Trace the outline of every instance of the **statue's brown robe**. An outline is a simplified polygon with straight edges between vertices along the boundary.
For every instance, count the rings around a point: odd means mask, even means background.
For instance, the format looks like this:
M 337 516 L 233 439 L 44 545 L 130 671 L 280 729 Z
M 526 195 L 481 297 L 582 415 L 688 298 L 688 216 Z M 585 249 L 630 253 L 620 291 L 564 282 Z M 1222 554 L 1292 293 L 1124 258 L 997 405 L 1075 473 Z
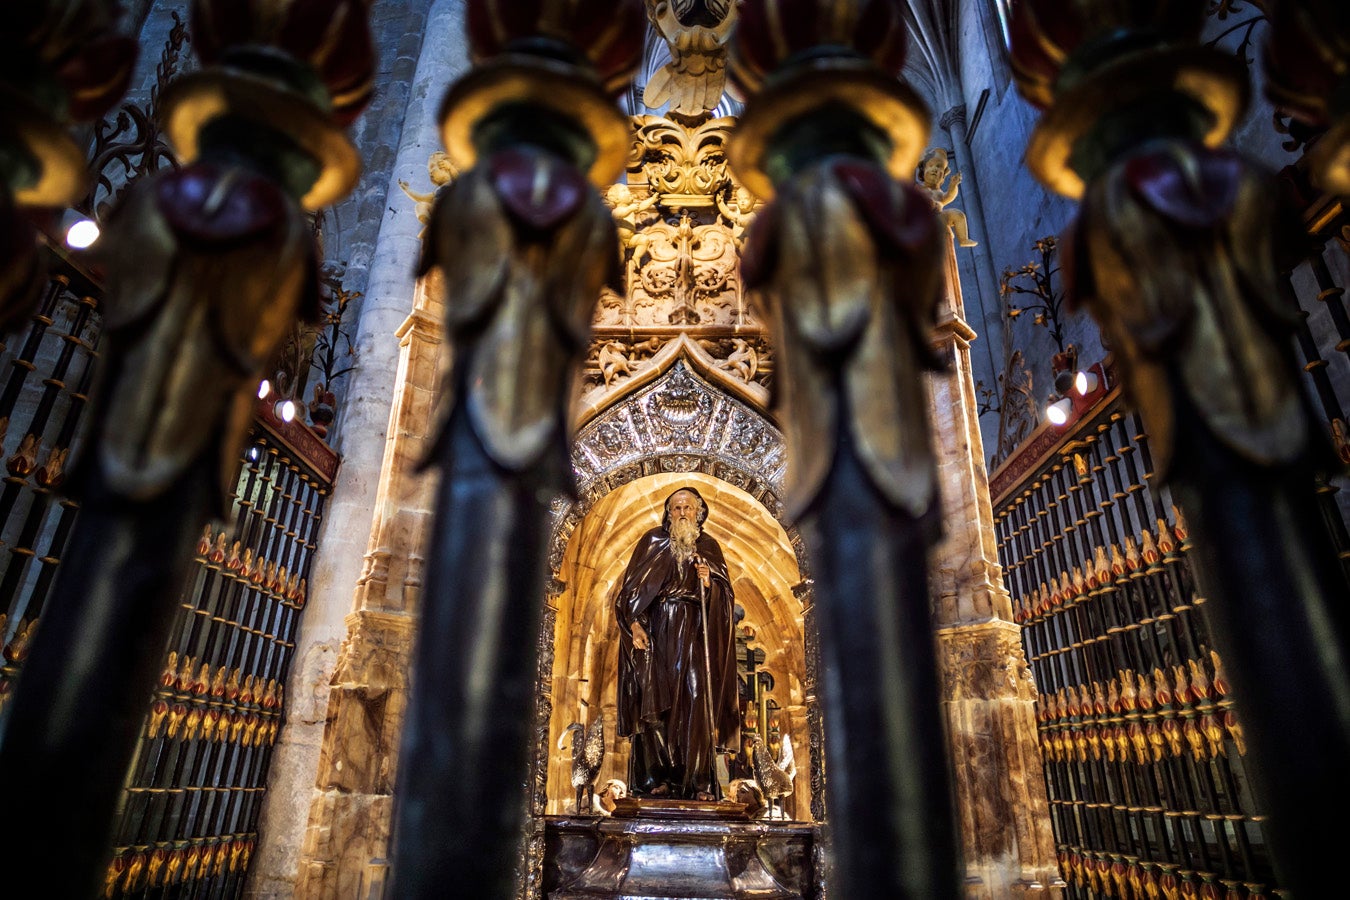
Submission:
M 714 539 L 701 531 L 697 541 L 697 553 L 709 565 L 707 655 L 705 663 L 699 584 L 694 563 L 678 566 L 665 526 L 653 528 L 638 541 L 613 601 L 620 634 L 617 728 L 619 735 L 633 737 L 634 769 L 630 773 L 637 794 L 656 783 L 669 782 L 674 795 L 689 797 L 716 784 L 714 751 L 718 747 L 739 747 L 739 705 L 734 633 L 734 596 L 722 550 Z M 656 763 L 635 735 L 644 721 L 662 727 L 672 769 L 667 772 L 652 771 Z M 650 636 L 650 651 L 635 650 L 630 626 L 637 620 Z M 705 683 L 711 683 L 711 711 L 705 699 Z M 709 733 L 710 714 L 717 731 L 715 737 Z

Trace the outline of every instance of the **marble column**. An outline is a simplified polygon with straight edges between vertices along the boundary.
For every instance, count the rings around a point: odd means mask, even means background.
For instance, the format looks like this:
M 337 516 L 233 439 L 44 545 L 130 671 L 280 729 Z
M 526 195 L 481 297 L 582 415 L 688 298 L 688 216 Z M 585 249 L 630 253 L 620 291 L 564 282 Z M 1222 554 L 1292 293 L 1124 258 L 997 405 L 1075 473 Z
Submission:
M 948 303 L 940 318 L 934 345 L 951 363 L 952 372 L 931 376 L 932 411 L 946 534 L 930 555 L 931 581 L 945 711 L 967 872 L 968 898 L 979 900 L 1031 895 L 1053 897 L 1062 895 L 1034 717 L 1035 691 L 997 558 L 997 548 L 970 357 L 970 343 L 975 334 L 965 322 L 953 243 L 948 250 Z
M 343 235 L 360 234 L 372 210 L 384 210 L 371 246 L 352 248 L 349 277 L 363 256 L 369 263 L 356 336 L 358 366 L 347 389 L 336 430 L 343 459 L 315 565 L 311 594 L 288 684 L 290 707 L 273 762 L 249 897 L 364 897 L 382 880 L 388 837 L 394 761 L 402 720 L 404 675 L 420 581 L 420 554 L 433 484 L 413 471 L 430 428 L 441 353 L 440 292 L 414 279 L 422 225 L 398 182 L 406 181 L 414 191 L 430 191 L 427 158 L 442 148 L 436 112 L 446 87 L 469 67 L 463 33 L 464 0 L 435 0 L 418 32 L 404 35 L 398 53 L 415 55 L 403 111 L 391 108 L 361 144 L 368 167 L 389 170 L 388 180 L 353 209 L 340 210 L 336 223 Z M 397 74 L 397 57 L 386 65 Z

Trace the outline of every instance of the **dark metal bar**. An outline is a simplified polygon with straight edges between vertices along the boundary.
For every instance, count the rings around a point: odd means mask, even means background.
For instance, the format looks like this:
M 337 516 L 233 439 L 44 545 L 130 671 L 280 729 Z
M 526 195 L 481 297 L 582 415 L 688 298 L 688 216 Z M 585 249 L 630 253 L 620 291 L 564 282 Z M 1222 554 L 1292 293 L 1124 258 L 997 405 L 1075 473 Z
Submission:
M 69 278 L 62 274 L 53 275 L 41 302 L 40 307 L 26 333 L 23 346 L 11 361 L 12 369 L 0 397 L 0 418 L 10 419 L 30 373 L 36 370 L 35 360 L 46 331 L 52 324 L 57 305 L 70 286 Z M 86 306 L 81 302 L 81 311 Z
M 830 806 L 838 892 L 845 897 L 955 897 L 957 855 L 947 775 L 949 764 L 938 705 L 937 664 L 928 612 L 926 571 L 927 526 L 877 500 L 845 439 L 841 438 L 834 468 L 823 489 L 819 507 L 801 526 L 811 553 L 825 671 L 826 726 L 831 756 Z M 888 774 L 881 779 L 866 774 L 880 771 Z
M 1343 685 L 1344 651 L 1349 646 L 1344 599 L 1348 591 L 1325 531 L 1305 526 L 1320 521 L 1319 505 L 1302 470 L 1259 469 L 1235 457 L 1201 428 L 1194 428 L 1185 451 L 1178 454 L 1177 491 L 1196 539 L 1193 551 L 1203 564 L 1196 576 L 1210 597 L 1204 608 L 1205 618 L 1226 658 L 1242 661 L 1230 672 L 1239 709 L 1257 710 L 1260 714 L 1243 720 L 1261 774 L 1260 799 L 1272 818 L 1271 836 L 1283 881 L 1296 892 L 1316 870 L 1316 861 L 1336 852 L 1336 829 L 1305 829 L 1310 809 L 1343 807 L 1350 799 L 1350 781 L 1343 763 L 1350 751 L 1350 699 Z
M 1350 353 L 1350 318 L 1347 314 L 1343 298 L 1345 293 L 1344 289 L 1336 284 L 1326 263 L 1324 249 L 1320 248 L 1309 257 L 1309 262 L 1319 290 L 1317 299 L 1326 309 L 1341 339 L 1335 348 L 1341 352 Z
M 438 897 L 448 883 L 474 884 L 484 897 L 508 897 L 514 892 L 514 846 L 524 809 L 523 773 L 528 769 L 536 649 L 546 560 L 547 506 L 539 502 L 537 486 L 524 479 L 504 483 L 493 461 L 485 455 L 462 412 L 452 418 L 448 440 L 450 460 L 438 489 L 436 533 L 450 538 L 427 560 L 426 581 L 428 602 L 422 611 L 414 658 L 414 686 L 407 713 L 397 791 L 400 806 L 393 872 L 397 897 Z
M 78 848 L 84 864 L 52 866 L 46 888 L 58 896 L 92 896 L 101 878 L 111 837 L 110 822 L 134 749 L 149 690 L 159 670 L 184 569 L 200 527 L 183 517 L 189 505 L 210 503 L 210 478 L 191 470 L 174 491 L 145 505 L 94 494 L 85 500 L 77 533 L 7 714 L 0 752 L 0 780 L 4 794 L 30 814 L 0 821 L 0 841 L 16 858 L 45 859 L 55 834 L 65 835 L 65 847 Z M 142 539 L 132 544 L 113 535 L 136 533 Z M 124 684 L 144 686 L 140 691 L 126 691 Z M 120 586 L 117 595 L 107 591 L 110 583 Z M 71 667 L 87 677 L 73 680 Z M 135 600 L 127 605 L 117 601 L 122 595 Z
M 199 149 L 207 165 L 162 174 L 156 184 L 139 183 L 126 195 L 117 230 L 104 235 L 111 290 L 134 309 L 139 301 L 119 265 L 156 266 L 164 273 L 145 315 L 118 331 L 104 369 L 99 415 L 82 474 L 80 523 L 0 733 L 0 792 L 27 812 L 0 820 L 0 844 L 44 874 L 46 892 L 61 897 L 92 897 L 103 881 L 116 806 L 152 688 L 160 672 L 193 547 L 220 498 L 218 441 L 229 459 L 242 437 L 225 424 L 225 410 L 250 393 L 257 377 L 242 367 L 252 353 L 261 367 L 303 301 L 314 247 L 297 199 L 308 194 L 321 171 L 343 183 L 355 180 L 351 167 L 333 159 L 313 160 L 277 127 L 249 121 L 253 108 L 232 108 L 203 122 Z M 208 215 L 189 201 L 174 209 L 182 216 L 170 223 L 153 187 L 181 188 L 184 177 L 217 198 L 243 184 L 267 199 L 267 236 L 216 244 L 180 240 L 180 222 Z M 184 810 L 181 777 L 203 773 L 212 753 L 198 734 L 172 760 L 154 761 L 173 786 L 173 800 L 158 806 L 159 822 L 147 819 L 149 829 L 176 831 Z M 230 298 L 232 337 L 215 332 L 210 310 L 222 295 Z M 337 19 L 356 34 L 349 45 L 352 65 L 361 64 L 362 12 Z M 177 396 L 188 369 L 210 386 L 209 395 Z M 131 487 L 110 473 L 109 457 L 150 482 Z M 309 77 L 300 58 L 279 65 L 283 51 L 268 58 L 268 73 L 293 66 L 295 77 Z M 60 387 L 53 378 L 34 418 L 44 424 Z M 146 345 L 175 350 L 171 362 L 137 353 Z M 205 264 L 227 281 L 193 279 Z M 78 332 L 93 305 L 89 300 L 76 316 L 72 334 Z M 310 128 L 321 128 L 327 111 L 316 106 Z M 59 363 L 66 366 L 78 343 L 70 339 Z M 139 414 L 107 418 L 122 403 Z M 201 707 L 187 697 L 188 714 L 195 723 Z M 146 395 L 165 401 L 142 413 Z M 153 231 L 160 240 L 139 243 L 136 237 Z M 327 137 L 340 142 L 342 132 L 332 125 Z M 297 92 L 290 102 L 311 102 Z M 254 57 L 231 66 L 257 64 Z
M 1298 313 L 1295 336 L 1305 361 L 1305 371 L 1309 374 L 1312 385 L 1328 421 L 1345 418 L 1344 411 L 1327 372 L 1327 362 L 1321 355 L 1307 322 L 1309 312 L 1302 307 L 1292 282 L 1291 274 L 1287 272 L 1278 277 L 1277 286 L 1282 299 Z
M 515 862 L 526 810 L 525 774 L 530 766 L 550 503 L 570 485 L 563 384 L 585 347 L 595 300 L 616 269 L 617 234 L 610 211 L 590 185 L 618 176 L 628 144 L 628 123 L 599 84 L 622 85 L 637 67 L 645 24 L 641 3 L 621 0 L 588 9 L 592 16 L 608 17 L 604 72 L 589 67 L 584 46 L 567 50 L 578 62 L 562 62 L 554 49 L 591 27 L 552 3 L 502 16 L 499 0 L 473 0 L 477 12 L 506 23 L 494 39 L 537 48 L 545 21 L 549 55 L 508 54 L 481 33 L 469 34 L 474 57 L 510 76 L 522 96 L 484 95 L 472 77 L 451 87 L 444 110 L 461 112 L 455 126 L 474 141 L 474 158 L 462 160 L 465 171 L 436 199 L 425 262 L 442 266 L 447 286 L 473 283 L 468 292 L 449 289 L 447 329 L 454 343 L 453 406 L 431 452 L 440 475 L 396 786 L 391 896 L 413 900 L 442 897 L 447 885 L 468 884 L 483 898 L 513 898 Z M 478 215 L 495 242 L 491 260 L 465 253 L 455 229 L 443 224 Z M 565 81 L 589 112 L 555 104 L 554 87 Z M 508 287 L 488 287 L 474 267 L 499 266 Z M 501 366 L 497 354 L 519 354 L 529 365 Z M 466 96 L 478 104 L 476 112 L 465 112 Z

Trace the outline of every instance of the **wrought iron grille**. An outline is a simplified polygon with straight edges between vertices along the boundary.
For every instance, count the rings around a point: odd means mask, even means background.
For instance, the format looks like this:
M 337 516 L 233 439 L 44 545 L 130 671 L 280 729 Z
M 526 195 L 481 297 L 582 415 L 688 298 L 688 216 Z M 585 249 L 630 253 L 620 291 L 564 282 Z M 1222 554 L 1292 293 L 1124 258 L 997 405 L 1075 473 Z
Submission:
M 1051 453 L 1030 478 L 1004 496 L 995 513 L 999 552 L 1038 689 L 1038 730 L 1062 872 L 1072 897 L 1145 896 L 1153 890 L 1220 884 L 1235 898 L 1259 895 L 1275 887 L 1256 808 L 1247 786 L 1242 725 L 1233 710 L 1222 660 L 1212 648 L 1199 608 L 1206 601 L 1195 589 L 1184 522 L 1165 491 L 1151 485 L 1147 438 L 1134 415 L 1121 413 L 1114 393 Z
M 1201 610 L 1207 601 L 1197 588 L 1186 525 L 1165 486 L 1156 485 L 1147 434 L 1137 415 L 1126 411 L 1116 388 L 1062 432 L 1044 425 L 994 474 L 991 483 L 1000 559 L 1038 688 L 1038 730 L 1061 868 L 1071 898 L 1213 896 L 1233 900 L 1270 896 L 1279 889 L 1262 832 L 1263 817 L 1249 789 L 1242 724 L 1234 709 L 1223 660 L 1212 646 Z M 1329 256 L 1345 252 L 1331 236 L 1345 223 L 1341 207 L 1325 208 L 1325 198 L 1308 204 L 1306 222 L 1318 248 L 1282 281 L 1286 301 L 1300 314 L 1297 337 L 1312 399 L 1320 406 L 1342 459 L 1350 462 L 1350 445 L 1345 444 L 1344 381 L 1332 376 L 1332 360 L 1350 352 L 1350 323 Z M 1337 482 L 1323 483 L 1324 518 L 1343 566 L 1350 573 L 1350 546 Z
M 307 581 L 325 503 L 335 474 L 336 458 L 319 442 L 301 448 L 287 440 L 287 430 L 261 406 L 251 442 L 244 454 L 229 523 L 208 528 L 198 541 L 195 574 L 187 589 L 128 780 L 105 891 L 107 897 L 183 896 L 240 897 L 254 849 L 268 767 L 284 712 L 283 690 L 295 646 L 295 637 L 307 595 Z
M 240 896 L 257 836 L 257 827 L 271 754 L 283 717 L 283 690 L 306 597 L 307 580 L 326 501 L 336 475 L 337 456 L 314 431 L 297 421 L 281 422 L 271 403 L 259 401 L 250 442 L 243 456 L 230 519 L 201 535 L 193 581 L 186 586 L 157 692 L 148 699 L 143 732 L 115 828 L 116 847 L 104 888 L 107 897 Z M 101 289 L 69 260 L 56 256 L 52 280 L 30 325 L 0 348 L 0 452 L 7 471 L 0 486 L 0 654 L 0 709 L 22 673 L 27 647 L 39 624 L 79 511 L 79 503 L 62 493 L 71 448 L 78 457 L 83 412 L 97 367 Z
M 0 563 L 0 645 L 3 649 L 3 664 L 0 668 L 0 706 L 4 703 L 21 672 L 30 639 L 37 628 L 76 515 L 77 504 L 58 493 L 66 477 L 65 464 L 75 439 L 94 371 L 101 318 L 95 289 L 72 272 L 53 277 L 29 328 L 12 336 L 0 355 L 0 370 L 5 380 L 0 399 L 0 454 L 5 460 L 6 475 L 0 481 L 0 539 L 6 552 Z

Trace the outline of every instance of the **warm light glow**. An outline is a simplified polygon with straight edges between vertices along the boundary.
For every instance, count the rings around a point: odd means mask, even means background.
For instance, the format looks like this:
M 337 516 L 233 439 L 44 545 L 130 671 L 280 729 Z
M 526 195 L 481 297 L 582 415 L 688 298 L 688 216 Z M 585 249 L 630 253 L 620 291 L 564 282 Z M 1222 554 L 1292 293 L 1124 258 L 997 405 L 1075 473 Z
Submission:
M 100 232 L 98 225 L 90 219 L 82 218 L 71 225 L 66 232 L 65 241 L 70 248 L 79 250 L 88 248 L 98 239 Z
M 1070 414 L 1072 410 L 1072 401 L 1066 397 L 1056 400 L 1048 405 L 1046 411 L 1046 417 L 1053 425 L 1061 426 L 1067 423 Z
M 263 379 L 260 383 L 257 395 L 259 399 L 265 399 L 270 394 L 271 390 L 270 380 Z
M 296 416 L 296 403 L 292 400 L 288 399 L 278 404 L 277 408 L 277 412 L 282 421 L 286 422 L 290 422 L 294 420 Z
M 1078 372 L 1075 378 L 1074 385 L 1075 389 L 1080 396 L 1086 396 L 1096 390 L 1099 383 L 1099 379 L 1097 374 L 1087 370 Z

